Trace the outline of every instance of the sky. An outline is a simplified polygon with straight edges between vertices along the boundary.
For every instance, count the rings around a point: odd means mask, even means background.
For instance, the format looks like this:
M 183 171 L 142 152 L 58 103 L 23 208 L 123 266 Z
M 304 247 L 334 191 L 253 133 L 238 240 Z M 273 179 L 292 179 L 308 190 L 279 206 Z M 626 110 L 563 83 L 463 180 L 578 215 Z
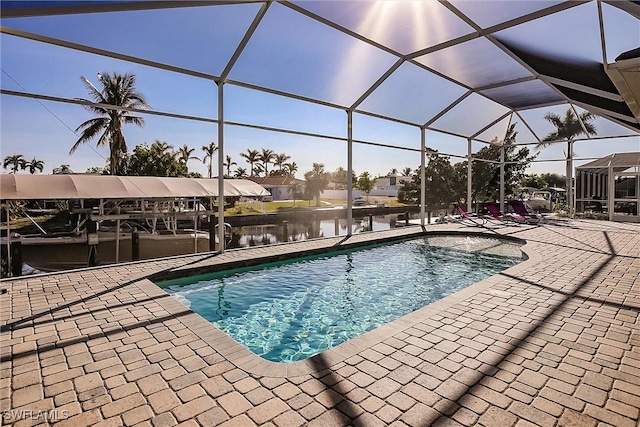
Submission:
M 97 72 L 129 72 L 137 75 L 137 89 L 144 94 L 154 111 L 192 116 L 194 121 L 144 114 L 145 127 L 127 126 L 124 131 L 129 150 L 144 142 L 164 141 L 176 148 L 185 145 L 196 149 L 193 155 L 202 156 L 201 146 L 218 141 L 217 110 L 217 89 L 213 81 L 38 42 L 3 33 L 0 37 L 1 88 L 71 99 L 88 97 L 81 75 L 98 85 Z M 256 13 L 260 5 L 246 4 L 134 12 L 9 19 L 3 19 L 1 25 L 219 76 Z M 397 60 L 393 55 L 334 30 L 276 3 L 272 5 L 228 77 L 232 79 L 349 106 Z M 16 154 L 45 161 L 45 174 L 66 163 L 75 172 L 105 165 L 109 150 L 91 143 L 84 144 L 71 156 L 69 150 L 79 136 L 74 130 L 92 115 L 79 105 L 2 95 L 0 99 L 0 158 Z M 228 84 L 224 86 L 224 120 L 294 130 L 345 139 L 347 135 L 347 114 L 342 110 Z M 406 62 L 375 92 L 360 105 L 365 110 L 409 121 L 424 122 L 465 92 L 462 88 Z M 298 166 L 297 177 L 301 178 L 314 162 L 323 163 L 327 172 L 346 166 L 347 145 L 344 140 L 304 136 L 226 125 L 223 149 L 240 167 L 250 168 L 239 154 L 248 150 L 266 148 L 289 155 Z M 408 52 L 416 50 L 418 41 L 438 42 L 466 32 L 466 24 L 446 25 L 411 35 L 398 30 L 398 25 L 420 13 L 445 13 L 430 2 L 409 2 L 404 7 L 390 8 L 388 3 L 369 4 L 366 11 L 334 17 L 344 26 Z M 353 119 L 354 139 L 415 149 L 420 149 L 420 128 L 356 113 Z M 503 114 L 507 109 L 474 94 L 433 125 L 439 129 L 471 133 Z M 353 167 L 356 173 L 367 171 L 372 175 L 385 175 L 392 169 L 416 168 L 420 163 L 419 152 L 355 144 Z M 637 47 L 637 38 L 629 37 L 629 30 L 640 32 L 640 24 L 621 11 L 604 4 L 609 32 L 608 54 Z M 574 153 L 580 158 L 597 158 L 616 152 L 640 151 L 640 136 L 575 143 Z M 566 144 L 561 143 L 539 151 L 538 159 L 549 161 L 533 163 L 528 173 L 565 173 L 565 162 L 552 160 L 565 158 Z M 467 154 L 467 139 L 427 130 L 426 146 L 461 157 Z M 564 113 L 565 105 L 521 112 L 540 137 L 554 129 L 543 117 L 546 112 Z M 569 10 L 564 18 L 579 19 L 573 29 L 579 35 L 592 25 L 595 2 Z M 595 121 L 599 136 L 630 134 L 629 130 L 600 118 Z M 487 140 L 501 135 L 509 120 L 504 120 L 479 136 Z M 534 142 L 534 138 L 526 127 L 518 122 L 519 142 Z M 578 44 L 571 54 L 593 60 L 595 53 Z M 192 159 L 188 168 L 206 175 L 206 164 Z M 423 59 L 447 69 L 447 55 Z M 554 34 L 533 25 L 529 30 L 549 39 Z M 581 39 L 586 44 L 600 46 L 590 33 Z M 518 12 L 514 3 L 505 3 L 504 14 Z M 321 13 L 327 5 L 319 1 L 308 5 Z M 468 3 L 458 4 L 466 13 L 477 14 Z M 475 141 L 471 148 L 476 151 L 486 145 Z

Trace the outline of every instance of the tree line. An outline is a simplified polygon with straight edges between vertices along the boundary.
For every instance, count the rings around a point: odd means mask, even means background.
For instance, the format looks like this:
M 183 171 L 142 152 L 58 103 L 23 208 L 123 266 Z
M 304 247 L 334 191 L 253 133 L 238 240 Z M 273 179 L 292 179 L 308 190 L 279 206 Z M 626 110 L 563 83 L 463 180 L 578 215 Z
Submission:
M 73 154 L 79 146 L 97 138 L 97 146 L 109 146 L 108 165 L 104 168 L 91 168 L 87 171 L 123 175 L 200 176 L 198 172 L 188 172 L 187 162 L 192 159 L 201 159 L 191 154 L 196 150 L 185 145 L 176 150 L 166 142 L 157 140 L 150 145 L 145 143 L 136 146 L 129 156 L 123 130 L 125 124 L 144 126 L 144 118 L 134 113 L 151 108 L 145 96 L 136 89 L 136 75 L 128 73 L 107 72 L 98 74 L 98 88 L 85 77 L 81 78 L 92 99 L 77 98 L 85 108 L 96 116 L 79 125 L 75 130 L 81 134 L 68 153 Z M 435 205 L 462 199 L 466 193 L 466 161 L 451 165 L 449 156 L 444 156 L 432 150 L 428 155 L 428 165 L 425 170 L 428 190 L 427 204 Z M 538 144 L 538 149 L 563 140 L 568 143 L 566 187 L 571 189 L 572 145 L 578 135 L 596 135 L 596 129 L 592 122 L 596 117 L 590 112 L 578 113 L 570 106 L 563 117 L 548 112 L 544 117 L 557 129 L 548 135 Z M 288 162 L 291 157 L 284 153 L 279 154 L 270 149 L 250 150 L 239 154 L 248 163 L 249 171 L 242 167 L 236 167 L 233 177 L 280 176 L 294 177 L 298 169 L 296 162 Z M 472 166 L 473 176 L 472 197 L 477 200 L 485 198 L 495 198 L 499 189 L 499 166 L 496 162 L 500 154 L 500 146 L 490 145 L 478 151 Z M 504 140 L 505 156 L 505 194 L 512 194 L 525 176 L 524 171 L 534 159 L 527 148 L 517 149 L 515 144 L 516 132 L 512 123 Z M 324 164 L 314 163 L 311 171 L 305 173 L 308 191 L 318 198 L 320 193 L 328 184 L 330 178 L 346 186 L 346 171 L 340 167 L 332 176 L 324 170 Z M 35 159 L 28 163 L 22 154 L 5 157 L 3 164 L 5 168 L 11 167 L 13 173 L 20 169 L 27 169 L 32 173 L 43 170 L 45 162 Z M 417 168 L 413 173 L 411 181 L 404 184 L 399 193 L 399 200 L 407 202 L 415 202 L 419 193 L 421 169 Z M 208 177 L 212 177 L 213 158 L 218 146 L 213 142 L 202 146 L 203 153 L 202 162 L 207 164 Z M 353 185 L 368 195 L 373 187 L 373 178 L 366 172 L 359 177 L 352 176 Z M 224 161 L 225 175 L 231 177 L 231 167 L 239 165 L 227 154 Z M 62 165 L 57 172 L 69 170 L 68 165 Z M 408 177 L 412 170 L 406 167 L 403 172 Z
M 521 188 L 527 186 L 538 188 L 549 186 L 562 187 L 563 179 L 568 196 L 567 204 L 571 207 L 572 181 L 571 177 L 573 156 L 572 145 L 578 135 L 596 135 L 596 128 L 592 122 L 596 117 L 588 111 L 577 115 L 571 106 L 562 117 L 550 112 L 544 118 L 555 126 L 556 130 L 550 133 L 537 144 L 538 149 L 560 141 L 567 141 L 568 146 L 567 159 L 567 175 L 563 177 L 557 174 L 527 175 L 524 172 L 535 159 L 539 153 L 532 155 L 527 147 L 517 149 L 515 123 L 510 125 L 502 144 L 504 148 L 504 185 L 505 197 L 517 197 Z M 449 157 L 432 150 L 428 155 L 428 162 L 425 168 L 426 206 L 434 208 L 454 202 L 465 202 L 467 195 L 467 182 L 468 160 L 452 165 Z M 499 200 L 500 184 L 500 157 L 501 145 L 489 145 L 476 152 L 472 166 L 472 200 Z M 421 167 L 415 170 L 411 182 L 406 182 L 398 192 L 398 201 L 406 203 L 416 203 L 420 200 L 421 180 Z
M 467 160 L 455 164 L 451 163 L 450 157 L 433 150 L 428 153 L 428 160 L 425 167 L 426 207 L 435 208 L 455 202 L 460 203 L 466 201 L 467 195 L 467 182 L 468 164 Z M 472 165 L 472 200 L 494 200 L 499 198 L 500 180 L 500 155 L 501 147 L 497 145 L 490 145 L 483 148 L 476 153 Z M 504 142 L 504 178 L 506 195 L 514 195 L 520 187 L 520 183 L 525 174 L 524 172 L 535 158 L 537 154 L 532 155 L 527 147 L 518 148 L 515 143 L 517 134 L 514 123 L 508 129 Z M 419 202 L 421 185 L 421 166 L 414 170 L 411 181 L 405 182 L 398 192 L 398 198 L 399 202 L 414 204 Z

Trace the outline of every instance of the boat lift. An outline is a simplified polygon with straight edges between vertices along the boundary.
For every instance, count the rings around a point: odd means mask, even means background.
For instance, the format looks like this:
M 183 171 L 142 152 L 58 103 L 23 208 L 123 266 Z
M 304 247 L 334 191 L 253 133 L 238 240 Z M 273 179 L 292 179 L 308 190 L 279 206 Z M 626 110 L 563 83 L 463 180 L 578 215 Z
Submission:
M 79 233 L 82 228 L 88 226 L 87 221 L 98 223 L 105 220 L 116 221 L 116 263 L 119 259 L 119 243 L 121 220 L 143 220 L 156 231 L 160 220 L 165 229 L 176 235 L 178 220 L 194 220 L 194 252 L 198 249 L 198 223 L 201 216 L 213 217 L 219 210 L 199 210 L 198 200 L 208 199 L 211 208 L 215 199 L 223 203 L 218 194 L 219 184 L 217 179 L 120 176 L 82 174 L 40 175 L 0 174 L 0 194 L 3 201 L 20 200 L 61 200 L 78 201 L 79 206 L 69 210 L 78 216 L 73 232 Z M 224 197 L 234 196 L 261 197 L 269 195 L 268 191 L 260 185 L 252 181 L 244 179 L 224 179 Z M 11 212 L 10 203 L 7 203 L 7 263 L 11 264 L 11 236 L 9 224 Z M 227 223 L 220 231 L 217 226 L 212 229 L 224 243 L 230 238 L 230 228 Z M 97 243 L 96 236 L 90 236 L 87 232 L 87 246 Z M 215 239 L 210 239 L 210 250 L 215 251 Z M 195 209 L 188 209 L 189 203 L 193 203 Z M 225 245 L 219 245 L 221 252 Z

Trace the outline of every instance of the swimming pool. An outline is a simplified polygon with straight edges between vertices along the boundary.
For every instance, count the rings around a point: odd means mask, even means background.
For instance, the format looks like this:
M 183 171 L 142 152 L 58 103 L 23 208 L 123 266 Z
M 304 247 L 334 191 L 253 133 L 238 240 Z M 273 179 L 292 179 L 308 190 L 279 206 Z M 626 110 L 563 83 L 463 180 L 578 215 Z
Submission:
M 304 359 L 356 337 L 438 300 L 524 260 L 519 244 L 492 239 L 463 237 L 432 237 L 370 247 L 329 255 L 311 257 L 225 272 L 158 283 L 170 294 L 255 353 L 266 359 L 278 362 L 291 362 Z

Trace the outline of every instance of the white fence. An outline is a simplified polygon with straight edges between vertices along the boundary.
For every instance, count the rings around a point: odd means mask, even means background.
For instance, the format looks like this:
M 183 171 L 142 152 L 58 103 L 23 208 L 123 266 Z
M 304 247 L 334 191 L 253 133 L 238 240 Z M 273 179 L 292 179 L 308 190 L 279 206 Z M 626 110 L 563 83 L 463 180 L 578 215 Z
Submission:
M 321 194 L 321 198 L 332 199 L 347 200 L 347 190 L 324 190 Z M 353 190 L 353 197 L 358 197 L 356 196 L 365 197 L 365 196 L 361 191 L 357 190 Z

